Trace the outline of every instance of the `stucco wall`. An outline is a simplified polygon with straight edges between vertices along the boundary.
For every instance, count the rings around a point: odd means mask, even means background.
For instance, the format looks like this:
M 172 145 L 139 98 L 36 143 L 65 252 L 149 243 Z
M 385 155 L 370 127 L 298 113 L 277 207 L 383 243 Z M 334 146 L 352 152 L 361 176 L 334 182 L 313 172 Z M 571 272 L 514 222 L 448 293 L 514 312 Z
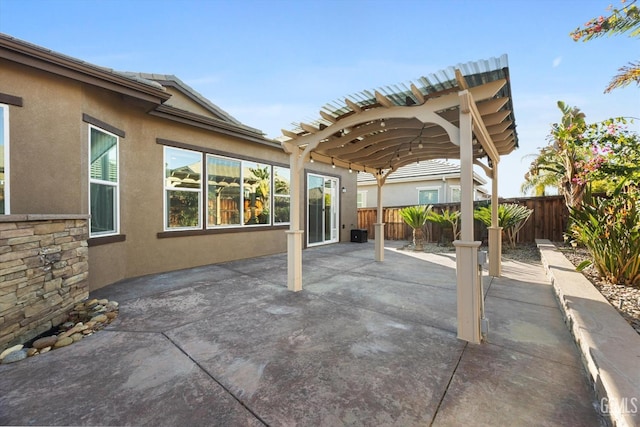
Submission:
M 164 147 L 157 140 L 175 141 L 203 151 L 214 151 L 239 159 L 260 159 L 266 163 L 288 166 L 289 158 L 280 147 L 266 145 L 149 114 L 150 104 L 67 78 L 0 60 L 3 77 L 0 81 L 0 92 L 23 98 L 23 107 L 10 106 L 11 182 L 11 204 L 13 214 L 88 214 L 88 143 L 89 125 L 81 120 L 84 113 L 126 133 L 119 145 L 121 241 L 96 245 L 100 241 L 89 240 L 90 273 L 89 288 L 93 290 L 130 277 L 282 252 L 286 251 L 286 228 L 253 227 L 199 235 L 176 233 L 175 237 L 157 236 L 164 232 L 163 215 Z M 315 163 L 312 171 L 340 176 L 340 185 L 347 189 L 341 194 L 340 219 L 341 241 L 349 241 L 349 230 L 357 223 L 355 175 L 345 170 Z M 304 209 L 301 214 L 301 225 L 306 221 Z

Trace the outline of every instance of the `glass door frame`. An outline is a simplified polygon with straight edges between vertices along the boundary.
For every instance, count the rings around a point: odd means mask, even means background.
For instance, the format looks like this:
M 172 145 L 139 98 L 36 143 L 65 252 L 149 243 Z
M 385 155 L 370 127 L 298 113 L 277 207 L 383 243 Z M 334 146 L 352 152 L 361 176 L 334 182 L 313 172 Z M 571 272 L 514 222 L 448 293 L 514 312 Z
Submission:
M 306 222 L 305 220 L 306 244 L 308 247 L 340 242 L 340 231 L 339 227 L 340 219 L 340 178 L 336 176 L 326 175 L 309 172 L 306 174 L 305 191 Z M 322 187 L 322 197 L 325 202 L 323 205 L 323 214 L 327 207 L 326 202 L 328 199 L 329 203 L 330 215 L 322 215 L 322 223 L 320 235 L 321 239 L 313 242 L 310 241 L 311 233 L 311 216 L 310 199 L 309 195 L 310 187 L 309 182 L 311 178 L 319 178 L 323 180 Z M 330 222 L 328 230 L 327 228 L 327 220 Z M 328 188 L 326 183 L 331 183 Z M 327 239 L 327 232 L 329 232 L 329 236 Z

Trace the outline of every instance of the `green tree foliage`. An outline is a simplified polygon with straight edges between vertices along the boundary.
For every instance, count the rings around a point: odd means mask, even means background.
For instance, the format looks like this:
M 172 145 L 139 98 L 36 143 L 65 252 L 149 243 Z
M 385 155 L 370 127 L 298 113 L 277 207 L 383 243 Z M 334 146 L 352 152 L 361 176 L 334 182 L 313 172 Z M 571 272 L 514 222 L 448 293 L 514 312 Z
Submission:
M 611 197 L 600 197 L 592 198 L 590 192 L 586 194 L 583 206 L 579 209 L 570 209 L 571 226 L 568 233 L 573 239 L 587 247 L 593 259 L 582 264 L 577 269 L 582 269 L 592 263 L 600 275 L 610 283 L 634 286 L 640 285 L 640 190 L 637 185 L 629 184 L 624 181 L 618 184 Z
M 541 149 L 539 155 L 532 163 L 525 177 L 526 182 L 531 183 L 539 179 L 540 175 L 544 175 L 545 182 L 555 182 L 555 186 L 564 197 L 567 206 L 575 206 L 580 203 L 585 186 L 579 184 L 573 179 L 577 176 L 576 164 L 586 158 L 586 151 L 577 143 L 586 129 L 585 115 L 576 107 L 570 107 L 562 101 L 558 101 L 558 107 L 562 113 L 561 122 L 553 124 L 549 138 L 549 145 Z
M 562 120 L 558 123 L 553 124 L 549 138 L 549 145 L 542 148 L 532 163 L 525 177 L 524 190 L 554 187 L 562 194 L 568 207 L 580 207 L 586 186 L 590 186 L 592 191 L 610 191 L 620 179 L 625 179 L 637 182 L 640 177 L 640 139 L 638 134 L 627 129 L 627 120 L 623 118 L 614 118 L 590 124 L 585 121 L 585 115 L 576 107 L 569 107 L 559 100 L 558 106 L 562 113 Z
M 609 7 L 611 13 L 607 16 L 601 16 L 590 20 L 582 27 L 578 27 L 570 34 L 575 41 L 583 40 L 585 42 L 601 36 L 628 33 L 630 37 L 640 37 L 640 10 L 636 4 L 636 0 L 629 2 L 621 0 L 621 9 Z M 634 62 L 630 62 L 625 66 L 621 67 L 618 74 L 614 77 L 605 90 L 605 94 L 616 88 L 625 86 L 634 82 L 640 86 L 640 60 Z
M 504 236 L 505 236 L 510 247 L 515 249 L 516 245 L 517 235 L 520 230 L 528 220 L 533 211 L 525 206 L 517 204 L 501 204 L 498 208 L 498 226 L 502 227 Z M 491 227 L 491 206 L 478 207 L 474 212 L 474 218 L 484 223 L 487 227 Z

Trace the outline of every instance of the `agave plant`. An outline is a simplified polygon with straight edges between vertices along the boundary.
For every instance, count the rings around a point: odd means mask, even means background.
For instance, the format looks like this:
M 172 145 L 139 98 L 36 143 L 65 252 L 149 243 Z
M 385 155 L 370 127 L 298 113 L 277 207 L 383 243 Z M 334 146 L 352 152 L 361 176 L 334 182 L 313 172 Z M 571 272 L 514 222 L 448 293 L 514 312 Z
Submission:
M 424 206 L 411 206 L 403 208 L 398 212 L 407 225 L 409 225 L 412 229 L 412 242 L 415 250 L 423 250 L 424 235 L 423 228 L 428 216 L 432 209 L 432 205 Z
M 569 233 L 576 241 L 584 245 L 591 252 L 592 260 L 584 262 L 577 267 L 579 271 L 592 264 L 603 278 L 611 283 L 632 286 L 640 285 L 640 188 L 622 182 L 614 191 L 610 197 L 592 197 L 588 189 L 582 207 L 569 209 L 571 222 Z
M 517 234 L 529 218 L 533 210 L 518 204 L 503 204 L 498 206 L 498 224 L 502 229 L 510 248 L 516 248 Z M 478 207 L 474 212 L 474 218 L 484 223 L 487 227 L 491 226 L 491 206 Z

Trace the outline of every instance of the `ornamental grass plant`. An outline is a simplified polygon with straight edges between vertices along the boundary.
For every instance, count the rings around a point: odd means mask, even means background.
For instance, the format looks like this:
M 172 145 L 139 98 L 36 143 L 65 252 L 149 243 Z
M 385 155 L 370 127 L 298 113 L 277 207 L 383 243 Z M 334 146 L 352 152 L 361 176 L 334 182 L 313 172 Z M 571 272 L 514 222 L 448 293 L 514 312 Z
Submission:
M 592 197 L 588 190 L 584 201 L 581 206 L 570 209 L 570 222 L 569 233 L 570 237 L 587 248 L 592 256 L 592 260 L 583 262 L 578 266 L 578 270 L 582 270 L 592 264 L 604 280 L 610 283 L 631 286 L 640 286 L 640 188 L 636 185 L 630 185 L 623 182 L 614 191 L 610 197 Z

